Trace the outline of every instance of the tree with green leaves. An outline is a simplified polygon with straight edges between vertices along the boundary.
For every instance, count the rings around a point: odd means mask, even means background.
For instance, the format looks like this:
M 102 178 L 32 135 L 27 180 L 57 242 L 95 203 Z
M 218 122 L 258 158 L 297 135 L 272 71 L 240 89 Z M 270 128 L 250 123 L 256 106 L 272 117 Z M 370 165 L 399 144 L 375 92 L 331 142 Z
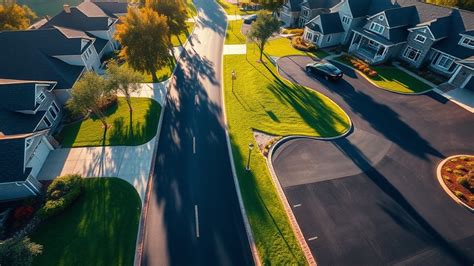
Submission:
M 140 90 L 140 83 L 143 77 L 140 73 L 128 68 L 121 67 L 114 62 L 110 62 L 107 67 L 106 74 L 108 81 L 109 90 L 117 93 L 121 93 L 125 98 L 129 108 L 131 117 L 133 110 L 131 103 L 131 95 L 136 92 Z
M 270 14 L 268 14 L 263 11 L 258 13 L 256 21 L 252 25 L 248 35 L 250 39 L 251 39 L 256 43 L 260 50 L 260 61 L 261 63 L 265 46 L 269 39 L 278 31 L 280 27 L 280 23 L 277 18 Z
M 42 253 L 42 245 L 33 242 L 27 237 L 22 238 L 18 237 L 14 237 L 6 240 L 2 242 L 0 240 L 0 265 L 8 265 L 15 266 L 32 265 L 34 257 Z
M 26 5 L 19 5 L 13 2 L 5 1 L 2 5 L 0 2 L 0 31 L 20 30 L 28 28 L 33 20 L 37 18 L 36 14 Z
M 154 81 L 159 81 L 155 72 L 170 61 L 170 54 L 168 48 L 170 47 L 169 30 L 167 23 L 167 18 L 151 9 L 146 8 L 136 9 L 130 8 L 127 14 L 123 19 L 123 23 L 117 26 L 116 37 L 122 46 L 120 56 L 125 59 L 134 70 L 151 74 Z
M 93 72 L 86 72 L 82 78 L 74 85 L 71 91 L 71 97 L 66 104 L 66 108 L 74 114 L 88 115 L 89 113 L 93 113 L 101 122 L 105 130 L 109 128 L 105 115 L 101 109 L 103 104 L 112 94 L 110 87 L 105 79 Z
M 167 23 L 169 27 L 168 37 L 171 38 L 172 35 L 178 36 L 182 33 L 186 33 L 187 31 L 186 21 L 188 17 L 187 11 L 186 4 L 184 0 L 146 0 L 145 3 L 146 7 L 150 8 L 162 15 L 167 17 Z M 179 42 L 180 41 L 178 37 Z

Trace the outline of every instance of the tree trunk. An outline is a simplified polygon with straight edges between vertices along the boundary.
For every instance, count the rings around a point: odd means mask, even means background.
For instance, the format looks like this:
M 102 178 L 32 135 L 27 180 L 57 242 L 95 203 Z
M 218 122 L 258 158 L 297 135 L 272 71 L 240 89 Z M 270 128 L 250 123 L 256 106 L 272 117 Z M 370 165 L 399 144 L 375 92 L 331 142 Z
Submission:
M 262 40 L 260 47 L 260 60 L 259 58 L 260 62 L 264 63 L 263 62 L 263 55 L 265 44 Z
M 127 104 L 129 108 L 130 117 L 131 117 L 133 112 L 133 108 L 131 104 L 131 102 L 130 95 L 126 95 L 126 98 Z
M 153 83 L 157 83 L 158 82 L 158 78 L 156 74 L 156 72 L 157 71 L 153 70 L 151 72 Z

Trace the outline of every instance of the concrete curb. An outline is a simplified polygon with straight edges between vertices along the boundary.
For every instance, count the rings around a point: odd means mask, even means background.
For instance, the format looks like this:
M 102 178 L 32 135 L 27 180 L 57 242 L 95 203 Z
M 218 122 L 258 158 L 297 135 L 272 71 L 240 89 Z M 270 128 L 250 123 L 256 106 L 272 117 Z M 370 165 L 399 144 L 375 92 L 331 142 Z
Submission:
M 411 93 L 397 92 L 399 91 L 390 90 L 386 88 L 380 86 L 375 83 L 362 72 L 352 66 L 337 60 L 335 60 L 335 58 L 345 54 L 338 54 L 336 55 L 332 55 L 325 58 L 325 59 L 333 61 L 352 69 L 365 79 L 367 81 L 377 88 L 381 89 L 382 90 L 396 94 L 402 95 L 411 96 L 421 95 L 429 92 L 435 89 L 435 86 L 430 89 L 421 92 Z M 426 84 L 430 86 L 432 85 L 428 84 Z M 395 67 L 399 68 L 396 66 L 395 66 Z
M 243 200 L 242 194 L 241 192 L 235 165 L 230 138 L 228 130 L 228 122 L 226 113 L 225 96 L 224 73 L 224 55 L 222 52 L 221 77 L 222 84 L 221 89 L 221 94 L 223 110 L 223 115 L 225 127 L 225 132 L 227 145 L 234 183 L 236 190 L 238 198 L 240 209 L 244 223 L 245 228 L 250 247 L 255 265 L 260 266 L 262 265 L 258 252 L 250 223 L 247 214 Z M 223 50 L 225 45 L 225 38 L 223 38 Z M 222 12 L 226 13 L 224 9 L 219 5 L 222 11 Z M 228 26 L 228 22 L 226 25 L 226 33 Z
M 157 154 L 160 137 L 164 115 L 166 108 L 167 98 L 169 94 L 171 80 L 174 76 L 174 74 L 182 57 L 182 56 L 185 51 L 184 47 L 188 44 L 189 40 L 193 35 L 196 28 L 195 24 L 192 32 L 191 32 L 186 41 L 183 45 L 183 49 L 181 51 L 179 55 L 174 69 L 171 76 L 163 82 L 168 82 L 165 96 L 164 101 L 161 112 L 158 126 L 156 138 L 150 170 L 149 179 L 147 185 L 145 201 L 144 201 L 140 218 L 140 222 L 138 232 L 134 261 L 134 266 L 140 266 L 142 261 L 144 245 L 144 238 L 146 227 L 147 216 L 150 198 L 153 187 L 153 179 L 156 160 L 156 154 Z
M 472 208 L 463 202 L 457 197 L 454 194 L 446 185 L 443 180 L 441 173 L 442 167 L 446 162 L 453 158 L 464 156 L 470 157 L 474 157 L 474 156 L 470 155 L 454 155 L 445 159 L 441 162 L 438 164 L 437 171 L 437 179 L 443 189 L 450 198 L 458 204 L 464 207 L 471 212 L 474 213 L 474 208 Z

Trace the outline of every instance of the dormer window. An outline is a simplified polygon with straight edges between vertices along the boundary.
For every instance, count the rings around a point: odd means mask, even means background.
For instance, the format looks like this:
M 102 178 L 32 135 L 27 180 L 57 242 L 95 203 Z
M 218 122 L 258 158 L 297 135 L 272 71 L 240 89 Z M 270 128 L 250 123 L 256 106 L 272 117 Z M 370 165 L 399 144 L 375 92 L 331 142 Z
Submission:
M 465 37 L 464 36 L 461 40 L 460 44 L 463 46 L 467 47 L 471 49 L 474 49 L 474 38 Z
M 370 26 L 370 30 L 376 33 L 381 34 L 384 32 L 385 27 L 383 25 L 373 22 L 372 22 Z
M 416 34 L 415 40 L 421 43 L 425 43 L 425 42 L 427 38 L 425 36 L 418 34 L 417 36 Z
M 41 104 L 45 99 L 46 97 L 43 92 L 39 92 L 41 93 L 36 97 L 36 100 L 37 104 Z

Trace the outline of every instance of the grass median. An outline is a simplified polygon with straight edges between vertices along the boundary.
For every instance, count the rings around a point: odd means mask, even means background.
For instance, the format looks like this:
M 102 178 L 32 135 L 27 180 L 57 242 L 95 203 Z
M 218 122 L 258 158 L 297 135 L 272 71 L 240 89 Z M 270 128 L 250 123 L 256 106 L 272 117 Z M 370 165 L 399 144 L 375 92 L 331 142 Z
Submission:
M 35 258 L 34 265 L 94 265 L 99 266 L 104 265 L 133 265 L 137 233 L 141 207 L 141 201 L 135 189 L 125 181 L 114 178 L 93 178 L 82 180 L 84 187 L 84 193 L 75 203 L 62 213 L 57 216 L 50 218 L 38 227 L 31 237 L 34 242 L 43 245 L 43 254 Z
M 279 76 L 275 67 L 266 58 L 267 64 L 258 63 L 258 51 L 254 44 L 248 44 L 248 55 L 228 55 L 224 57 L 225 100 L 234 160 L 245 205 L 261 259 L 265 264 L 284 265 L 306 264 L 305 257 L 294 235 L 281 201 L 273 184 L 266 162 L 266 158 L 256 149 L 251 154 L 251 171 L 244 170 L 248 154 L 248 144 L 254 142 L 253 129 L 280 136 L 293 135 L 319 136 L 328 137 L 340 135 L 348 130 L 350 123 L 342 109 L 329 99 L 323 95 L 298 85 L 292 84 Z M 297 53 L 291 46 L 283 51 L 275 47 L 269 46 L 269 53 L 280 56 Z M 232 88 L 231 72 L 235 70 L 237 77 Z
M 105 113 L 107 121 L 111 127 L 105 131 L 100 120 L 93 116 L 82 121 L 65 126 L 58 136 L 61 141 L 62 147 L 79 147 L 102 146 L 119 146 L 124 145 L 131 146 L 140 145 L 148 142 L 156 135 L 158 122 L 161 110 L 161 106 L 154 100 L 147 98 L 132 98 L 133 113 L 131 118 L 125 98 L 119 97 L 117 104 L 107 109 Z

